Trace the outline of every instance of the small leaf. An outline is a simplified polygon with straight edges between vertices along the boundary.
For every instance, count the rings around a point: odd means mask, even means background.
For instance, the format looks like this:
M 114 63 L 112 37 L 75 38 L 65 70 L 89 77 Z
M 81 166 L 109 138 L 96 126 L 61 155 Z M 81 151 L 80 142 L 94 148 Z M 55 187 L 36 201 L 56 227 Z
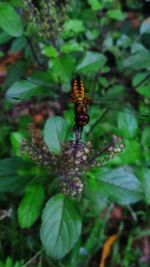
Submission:
M 133 138 L 136 134 L 138 129 L 138 125 L 136 115 L 131 108 L 126 107 L 123 112 L 119 112 L 118 119 L 118 126 L 119 130 L 121 130 L 122 137 L 123 136 L 129 138 Z
M 19 189 L 21 188 L 21 190 L 23 186 L 29 179 L 29 177 L 23 177 L 18 174 L 19 169 L 23 166 L 25 162 L 19 158 L 15 157 L 11 157 L 13 158 L 8 158 L 0 160 L 0 192 L 14 192 Z
M 75 68 L 75 60 L 71 55 L 65 54 L 58 58 L 52 58 L 51 61 L 50 65 L 51 69 L 51 73 L 52 73 L 55 78 L 56 76 L 56 81 L 58 81 L 60 77 L 62 83 L 65 82 L 69 83 L 67 82 L 71 79 L 73 72 L 74 74 Z M 69 85 L 70 87 L 70 84 Z
M 146 97 L 150 97 L 150 92 L 149 83 L 147 83 L 149 82 L 145 83 L 140 86 L 136 88 L 136 91 L 140 94 Z
M 61 46 L 61 51 L 65 53 L 70 53 L 75 51 L 79 51 L 77 52 L 82 51 L 83 51 L 83 50 L 82 46 L 78 43 L 72 40 L 73 41 L 70 41 Z
M 87 0 L 93 11 L 97 11 L 102 9 L 103 8 L 103 4 L 101 3 L 97 0 Z
M 56 116 L 52 116 L 54 117 L 49 118 L 46 123 L 44 129 L 44 140 L 48 147 L 50 151 L 54 153 L 59 154 L 61 150 L 61 142 L 65 140 L 67 133 L 67 129 L 68 129 L 66 121 L 61 117 Z
M 123 67 L 127 69 L 127 68 L 132 69 L 142 69 L 149 68 L 150 56 L 150 52 L 146 50 L 146 51 L 141 50 L 141 51 L 138 52 L 133 55 L 130 56 L 123 61 Z
M 138 73 L 133 76 L 132 83 L 133 86 L 136 86 L 144 80 L 148 74 L 149 73 L 143 72 L 139 72 L 141 73 Z
M 64 32 L 67 31 L 71 31 L 75 33 L 77 33 L 85 31 L 85 28 L 83 24 L 83 21 L 78 19 L 70 19 L 64 23 Z
M 23 24 L 21 18 L 12 6 L 7 3 L 1 2 L 0 3 L 0 27 L 10 35 L 16 37 L 18 37 L 22 35 L 23 33 Z
M 23 36 L 20 37 L 15 39 L 12 43 L 11 47 L 11 51 L 14 53 L 15 51 L 15 53 L 21 50 L 25 47 L 27 41 L 25 37 Z
M 96 70 L 100 70 L 105 64 L 107 60 L 106 58 L 103 54 L 95 52 L 90 51 L 86 52 L 86 53 L 84 57 L 80 63 L 77 67 L 77 71 L 84 72 L 84 73 L 95 72 Z
M 50 46 L 46 46 L 42 49 L 42 53 L 47 56 L 49 57 L 53 57 L 54 58 L 58 57 L 58 52 L 57 51 L 53 46 L 49 45 Z
M 22 200 L 19 206 L 18 211 L 18 217 L 19 223 L 22 228 L 28 228 L 32 226 L 39 216 L 43 203 L 45 195 L 43 186 L 38 184 L 34 184 L 32 185 L 26 189 L 25 195 Z
M 21 144 L 22 138 L 23 140 L 23 135 L 19 132 L 12 132 L 11 135 L 11 141 L 13 149 L 13 153 L 14 152 L 16 156 L 21 156 L 21 154 L 22 154 L 20 150 Z
M 119 9 L 113 9 L 115 10 L 110 10 L 107 12 L 107 16 L 111 18 L 111 19 L 118 20 L 124 20 L 126 18 L 126 14 L 124 13 Z
M 6 97 L 8 100 L 12 100 L 12 102 L 14 97 L 14 99 L 17 98 L 26 98 L 31 96 L 35 94 L 35 88 L 36 90 L 38 86 L 37 85 L 25 80 L 20 81 L 16 82 L 7 90 Z
M 73 204 L 73 201 L 70 199 L 65 197 L 65 196 L 61 194 L 55 196 L 48 200 L 44 209 L 42 217 L 41 234 L 41 238 L 42 242 L 47 254 L 53 258 L 58 260 L 59 259 L 63 258 L 73 247 L 77 241 L 81 233 L 81 222 L 80 217 L 78 212 Z
M 97 187 L 94 189 L 101 194 L 99 195 L 101 195 L 121 204 L 127 205 L 128 204 L 133 203 L 143 198 L 143 195 L 142 188 L 141 184 L 137 178 L 132 172 L 127 169 L 123 168 L 111 169 L 104 168 L 102 169 L 96 169 L 94 173 L 90 174 L 88 174 L 93 180 L 93 176 L 94 174 L 97 183 Z M 89 181 L 90 183 L 90 178 Z
M 149 17 L 143 21 L 140 27 L 140 34 L 149 33 L 150 33 L 150 17 Z

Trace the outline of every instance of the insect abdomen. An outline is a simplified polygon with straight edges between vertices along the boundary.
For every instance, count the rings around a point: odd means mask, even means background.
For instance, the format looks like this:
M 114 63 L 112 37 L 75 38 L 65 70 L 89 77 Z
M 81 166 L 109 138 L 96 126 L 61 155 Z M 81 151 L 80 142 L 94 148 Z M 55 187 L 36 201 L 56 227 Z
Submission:
M 84 98 L 84 87 L 83 83 L 80 78 L 80 76 L 75 76 L 77 77 L 73 80 L 72 84 L 73 94 L 75 98 Z

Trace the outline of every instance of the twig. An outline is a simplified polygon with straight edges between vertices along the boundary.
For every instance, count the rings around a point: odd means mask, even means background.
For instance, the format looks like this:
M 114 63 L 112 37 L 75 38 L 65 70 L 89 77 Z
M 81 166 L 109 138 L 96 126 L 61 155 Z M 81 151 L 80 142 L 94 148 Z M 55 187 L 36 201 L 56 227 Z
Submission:
M 39 67 L 40 68 L 44 70 L 45 70 L 45 66 L 41 63 L 36 53 L 31 40 L 27 35 L 26 39 L 27 37 L 27 41 L 32 53 L 33 57 L 35 61 Z
M 25 263 L 22 267 L 26 267 L 31 263 L 41 254 L 42 250 L 42 249 L 36 253 L 30 260 Z

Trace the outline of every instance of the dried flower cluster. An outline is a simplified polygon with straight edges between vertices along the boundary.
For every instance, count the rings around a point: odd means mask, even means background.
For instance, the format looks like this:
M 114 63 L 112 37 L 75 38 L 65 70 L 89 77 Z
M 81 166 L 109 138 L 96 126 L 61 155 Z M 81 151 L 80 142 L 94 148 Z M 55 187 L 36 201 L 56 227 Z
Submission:
M 114 156 L 122 151 L 124 147 L 121 137 L 113 136 L 110 144 L 105 145 L 102 151 L 98 152 L 95 152 L 90 141 L 85 144 L 81 143 L 79 140 L 66 142 L 61 145 L 61 151 L 60 155 L 56 155 L 50 152 L 44 142 L 40 134 L 40 130 L 33 125 L 29 126 L 31 141 L 29 144 L 26 140 L 23 140 L 21 147 L 23 153 L 27 153 L 29 157 L 40 165 L 44 166 L 44 167 L 53 169 L 55 174 L 59 179 L 60 186 L 64 194 L 69 195 L 74 198 L 78 198 L 82 195 L 84 187 L 83 183 L 81 179 L 84 173 L 92 167 L 98 166 L 102 166 L 110 159 L 114 158 Z
M 66 20 L 67 16 L 67 12 L 69 8 L 69 1 L 65 0 L 66 1 L 50 0 L 46 0 L 44 1 L 40 0 L 36 1 L 30 0 L 26 0 L 24 1 L 23 2 L 23 9 L 26 17 L 29 22 L 31 23 L 33 27 L 37 29 L 37 34 L 41 37 L 55 39 L 59 32 L 61 31 L 63 23 Z

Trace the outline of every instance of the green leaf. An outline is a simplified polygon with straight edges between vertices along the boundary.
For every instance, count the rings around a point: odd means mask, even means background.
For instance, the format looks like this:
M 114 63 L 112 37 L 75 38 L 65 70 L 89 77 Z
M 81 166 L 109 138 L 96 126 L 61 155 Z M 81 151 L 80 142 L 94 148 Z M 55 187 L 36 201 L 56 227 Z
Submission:
M 63 45 L 61 47 L 61 51 L 65 53 L 69 53 L 77 51 L 77 52 L 82 51 L 83 51 L 83 49 L 81 45 L 73 40 L 72 40 L 68 42 L 67 42 Z
M 86 53 L 84 57 L 80 63 L 77 67 L 77 71 L 79 71 L 85 73 L 94 72 L 100 70 L 105 64 L 107 60 L 105 56 L 103 54 L 95 52 L 89 51 L 87 52 Z
M 121 132 L 121 135 L 128 138 L 132 138 L 136 135 L 138 128 L 138 124 L 136 115 L 132 109 L 128 107 L 125 107 L 123 111 L 121 112 L 119 112 L 118 119 L 118 127 Z
M 1 2 L 0 3 L 0 27 L 6 32 L 10 35 L 16 37 L 18 37 L 22 35 L 23 33 L 23 24 L 21 18 L 12 6 L 7 3 Z
M 137 53 L 134 53 L 136 54 L 130 56 L 123 61 L 123 67 L 127 69 L 127 68 L 132 69 L 136 69 L 134 70 L 138 69 L 149 68 L 150 56 L 150 52 L 146 50 L 147 51 L 144 51 L 142 50 Z
M 136 86 L 144 80 L 148 74 L 149 73 L 144 72 L 140 72 L 140 73 L 135 74 L 132 79 L 132 85 L 135 87 Z
M 32 184 L 27 188 L 24 196 L 19 206 L 18 211 L 18 217 L 19 223 L 22 228 L 28 228 L 32 226 L 35 222 L 39 216 L 44 200 L 45 195 L 43 186 L 39 184 Z
M 112 170 L 110 169 L 105 168 L 101 169 L 97 169 L 93 175 L 93 172 L 92 175 L 92 179 L 94 175 L 97 183 L 97 187 L 95 187 L 95 190 L 100 193 L 100 195 L 108 198 L 112 200 L 121 204 L 127 205 L 128 204 L 133 203 L 143 198 L 143 193 L 141 188 L 141 184 L 137 178 L 130 170 L 131 169 L 120 168 Z
M 54 58 L 58 57 L 58 52 L 57 51 L 53 46 L 49 45 L 50 46 L 46 46 L 42 49 L 42 53 L 46 56 L 50 57 L 51 59 L 51 57 Z
M 13 261 L 11 257 L 7 257 L 5 264 L 5 267 L 13 267 Z
M 73 247 L 77 241 L 81 233 L 81 221 L 80 216 L 74 205 L 73 201 L 61 194 L 60 194 L 48 200 L 44 209 L 42 217 L 41 234 L 41 238 L 42 242 L 47 254 L 53 258 L 58 260 L 64 257 Z
M 11 47 L 11 51 L 13 52 L 17 52 L 23 49 L 25 46 L 27 42 L 26 38 L 23 36 L 20 37 L 15 39 L 12 44 Z
M 21 79 L 24 74 L 26 70 L 26 65 L 25 61 L 19 61 L 15 63 L 10 65 L 8 69 L 6 78 L 3 84 L 3 88 L 5 89 L 8 89 L 12 84 Z
M 59 154 L 61 150 L 61 141 L 62 143 L 65 139 L 67 134 L 68 127 L 66 122 L 62 117 L 56 116 L 52 116 L 54 117 L 49 118 L 46 122 L 44 129 L 44 140 L 48 147 L 50 151 L 54 153 Z
M 51 68 L 51 72 L 56 79 L 57 83 L 61 78 L 61 82 L 67 82 L 67 84 L 70 80 L 74 71 L 75 71 L 75 60 L 72 56 L 68 55 L 64 55 L 58 58 L 55 58 L 51 59 L 50 66 Z M 70 87 L 70 84 L 69 85 Z
M 0 45 L 1 45 L 8 42 L 11 38 L 10 35 L 9 35 L 5 32 L 1 32 L 0 35 Z
M 21 144 L 22 138 L 23 140 L 23 135 L 19 132 L 12 132 L 11 135 L 11 140 L 13 151 L 16 156 L 21 156 L 21 154 L 22 154 L 20 150 Z
M 149 205 L 150 203 L 150 169 L 146 168 L 145 169 L 141 169 L 140 172 L 140 179 L 143 186 L 143 189 L 146 203 Z
M 103 8 L 103 4 L 101 3 L 97 0 L 87 0 L 93 11 L 97 11 L 102 9 Z
M 124 20 L 126 18 L 126 14 L 124 13 L 119 9 L 113 9 L 115 10 L 110 10 L 107 12 L 107 16 L 111 18 L 111 19 L 118 20 Z
M 29 180 L 29 177 L 20 176 L 18 173 L 21 168 L 23 167 L 25 162 L 19 158 L 15 157 L 11 157 L 13 158 L 7 158 L 0 160 L 0 192 L 14 192 L 19 189 L 21 188 L 22 190 L 22 186 Z
M 144 20 L 141 24 L 140 29 L 140 34 L 149 33 L 150 33 L 150 17 L 148 17 L 148 18 Z
M 64 32 L 67 31 L 71 31 L 75 33 L 79 33 L 85 31 L 85 28 L 83 24 L 83 21 L 78 19 L 70 19 L 64 23 Z
M 142 136 L 141 140 L 143 145 L 148 148 L 149 146 L 150 148 L 150 126 L 145 126 L 143 130 L 142 131 Z
M 150 97 L 150 89 L 148 81 L 147 83 L 145 83 L 140 86 L 136 88 L 136 91 L 140 94 L 146 97 Z
M 1 261 L 0 262 L 0 267 L 5 267 L 4 263 Z
M 30 97 L 31 96 L 35 95 L 38 86 L 35 84 L 34 84 L 31 82 L 24 80 L 16 82 L 11 86 L 8 90 L 7 89 L 6 97 L 8 100 L 12 100 L 12 102 L 14 97 L 14 103 L 15 101 L 15 97 L 16 99 L 19 98 L 19 99 L 23 98 L 25 99 Z

